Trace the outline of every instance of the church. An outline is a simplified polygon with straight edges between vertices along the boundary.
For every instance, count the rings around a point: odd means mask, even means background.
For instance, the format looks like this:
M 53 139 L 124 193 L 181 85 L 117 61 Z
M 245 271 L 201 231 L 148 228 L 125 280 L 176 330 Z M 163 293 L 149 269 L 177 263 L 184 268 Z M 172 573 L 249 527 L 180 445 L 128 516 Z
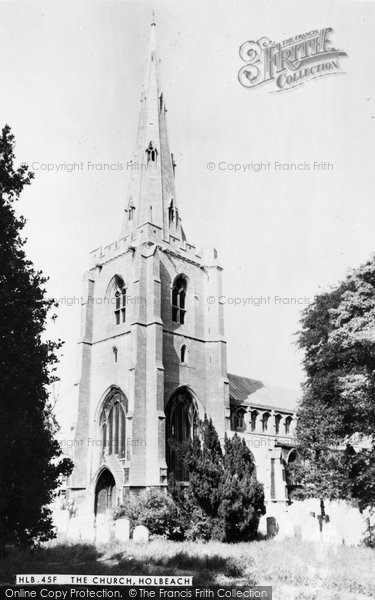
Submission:
M 80 509 L 93 515 L 104 513 L 121 502 L 125 495 L 147 488 L 167 488 L 170 473 L 181 483 L 187 483 L 188 477 L 176 445 L 192 436 L 199 420 L 206 415 L 211 418 L 221 440 L 236 433 L 244 438 L 254 457 L 258 479 L 264 484 L 266 502 L 285 504 L 288 499 L 285 465 L 294 457 L 294 431 L 297 394 L 281 388 L 270 387 L 257 380 L 228 373 L 227 368 L 223 305 L 218 302 L 208 304 L 207 297 L 221 297 L 223 272 L 216 249 L 199 251 L 184 233 L 175 187 L 175 165 L 168 141 L 165 100 L 159 73 L 160 68 L 156 42 L 156 25 L 153 21 L 147 61 L 147 74 L 142 93 L 139 122 L 121 233 L 116 242 L 91 252 L 91 266 L 85 274 L 79 352 L 78 415 L 74 436 L 74 469 L 68 484 L 69 496 Z

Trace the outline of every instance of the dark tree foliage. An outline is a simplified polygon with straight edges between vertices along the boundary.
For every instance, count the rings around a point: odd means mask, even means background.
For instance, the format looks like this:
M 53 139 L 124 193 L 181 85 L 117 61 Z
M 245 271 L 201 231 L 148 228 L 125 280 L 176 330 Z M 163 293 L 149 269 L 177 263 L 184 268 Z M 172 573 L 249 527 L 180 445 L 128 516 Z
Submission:
M 190 475 L 190 483 L 194 496 L 205 513 L 213 518 L 217 516 L 221 500 L 220 495 L 220 485 L 223 473 L 223 455 L 218 436 L 210 418 L 209 421 L 206 416 L 200 427 L 201 435 L 194 437 L 186 456 L 186 462 Z
M 207 537 L 211 537 L 228 542 L 253 539 L 256 535 L 260 517 L 265 511 L 263 486 L 256 481 L 254 460 L 244 440 L 236 434 L 231 438 L 225 437 L 224 453 L 221 448 L 217 433 L 211 421 L 206 418 L 200 425 L 200 435 L 193 440 L 186 457 L 186 464 L 190 473 L 190 494 L 198 507 L 208 519 L 204 524 Z
M 373 506 L 375 499 L 374 473 L 375 469 L 375 455 L 373 434 L 375 430 L 375 257 L 365 264 L 351 272 L 345 280 L 330 291 L 317 296 L 303 314 L 299 336 L 299 345 L 304 351 L 304 366 L 306 373 L 303 398 L 297 416 L 298 457 L 292 468 L 293 483 L 297 486 L 296 497 L 309 497 L 358 499 L 361 507 Z
M 26 257 L 24 250 L 25 240 L 20 236 L 26 220 L 16 215 L 14 205 L 25 186 L 30 184 L 33 175 L 25 165 L 14 167 L 14 139 L 9 126 L 4 126 L 0 138 L 0 302 L 1 309 L 0 330 L 0 405 L 0 549 L 4 549 L 6 543 L 33 544 L 53 537 L 51 515 L 47 505 L 51 502 L 60 477 L 69 474 L 72 464 L 68 459 L 57 460 L 61 453 L 58 443 L 54 439 L 55 426 L 47 389 L 55 378 L 53 373 L 57 360 L 56 352 L 62 344 L 43 340 L 47 315 L 54 302 L 45 298 L 45 279 Z
M 235 434 L 232 438 L 225 438 L 224 457 L 224 471 L 220 487 L 221 502 L 218 513 L 223 522 L 224 530 L 224 536 L 227 541 L 248 540 L 256 537 L 260 516 L 265 513 L 263 485 L 256 480 L 254 463 L 252 455 L 247 446 L 244 439 Z

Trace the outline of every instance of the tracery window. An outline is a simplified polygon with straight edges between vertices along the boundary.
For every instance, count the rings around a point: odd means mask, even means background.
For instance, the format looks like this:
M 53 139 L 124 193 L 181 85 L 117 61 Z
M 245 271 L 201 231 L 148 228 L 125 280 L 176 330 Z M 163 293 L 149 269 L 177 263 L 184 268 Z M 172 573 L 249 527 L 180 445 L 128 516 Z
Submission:
M 124 282 L 121 280 L 119 280 L 116 287 L 114 295 L 115 304 L 115 308 L 114 312 L 116 325 L 126 322 L 126 288 Z
M 186 309 L 186 297 L 187 281 L 184 275 L 179 275 L 176 279 L 173 285 L 172 294 L 172 321 L 178 323 L 183 324 L 185 323 Z
M 108 454 L 115 454 L 121 458 L 125 458 L 126 430 L 126 423 L 125 419 L 126 413 L 126 405 L 125 396 L 118 391 L 111 391 L 104 404 L 100 418 L 100 424 L 102 435 L 102 445 L 103 453 Z
M 197 432 L 197 425 L 198 421 L 196 408 L 191 394 L 187 388 L 181 388 L 175 392 L 168 404 L 166 412 L 166 431 L 167 461 L 169 472 L 174 475 L 176 481 L 188 482 L 189 475 L 184 462 L 184 458 L 187 450 L 187 446 L 189 442 Z
M 156 162 L 158 153 L 157 149 L 153 146 L 152 141 L 150 141 L 149 145 L 146 150 L 147 158 L 147 162 Z
M 246 428 L 245 417 L 246 413 L 246 409 L 241 407 L 239 408 L 231 408 L 230 412 L 231 430 L 234 431 L 244 431 Z

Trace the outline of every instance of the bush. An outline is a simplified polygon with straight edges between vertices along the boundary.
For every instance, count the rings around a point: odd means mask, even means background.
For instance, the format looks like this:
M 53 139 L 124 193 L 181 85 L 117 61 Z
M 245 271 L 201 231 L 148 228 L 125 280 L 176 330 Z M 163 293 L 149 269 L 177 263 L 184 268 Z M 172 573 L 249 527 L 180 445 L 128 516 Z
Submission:
M 144 490 L 139 494 L 129 496 L 121 506 L 117 508 L 114 514 L 114 519 L 124 518 L 128 518 L 132 528 L 138 525 L 142 525 L 148 528 L 150 534 L 164 536 L 169 539 L 182 539 L 183 535 L 180 523 L 180 518 L 179 511 L 172 497 L 168 494 L 158 490 Z
M 208 541 L 214 538 L 213 527 L 213 519 L 209 517 L 198 504 L 192 493 L 191 486 L 184 487 L 177 485 L 171 475 L 169 482 L 169 492 L 174 500 L 178 508 L 181 530 L 185 539 L 189 541 Z

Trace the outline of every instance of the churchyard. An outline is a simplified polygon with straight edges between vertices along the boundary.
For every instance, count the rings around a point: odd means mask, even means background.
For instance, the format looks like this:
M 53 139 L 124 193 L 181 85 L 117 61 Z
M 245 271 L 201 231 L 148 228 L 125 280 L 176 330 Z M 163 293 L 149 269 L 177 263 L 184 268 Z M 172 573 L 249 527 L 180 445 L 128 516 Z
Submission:
M 61 573 L 118 575 L 122 574 L 145 575 L 193 575 L 195 585 L 273 585 L 273 600 L 366 600 L 375 597 L 375 554 L 373 549 L 366 547 L 333 546 L 294 539 L 256 541 L 249 543 L 225 544 L 211 541 L 206 543 L 169 541 L 162 538 L 151 539 L 148 543 L 136 543 L 132 541 L 124 543 L 115 542 L 99 545 L 66 543 L 60 538 L 34 551 L 10 550 L 6 558 L 0 561 L 0 583 L 14 583 L 14 573 Z

